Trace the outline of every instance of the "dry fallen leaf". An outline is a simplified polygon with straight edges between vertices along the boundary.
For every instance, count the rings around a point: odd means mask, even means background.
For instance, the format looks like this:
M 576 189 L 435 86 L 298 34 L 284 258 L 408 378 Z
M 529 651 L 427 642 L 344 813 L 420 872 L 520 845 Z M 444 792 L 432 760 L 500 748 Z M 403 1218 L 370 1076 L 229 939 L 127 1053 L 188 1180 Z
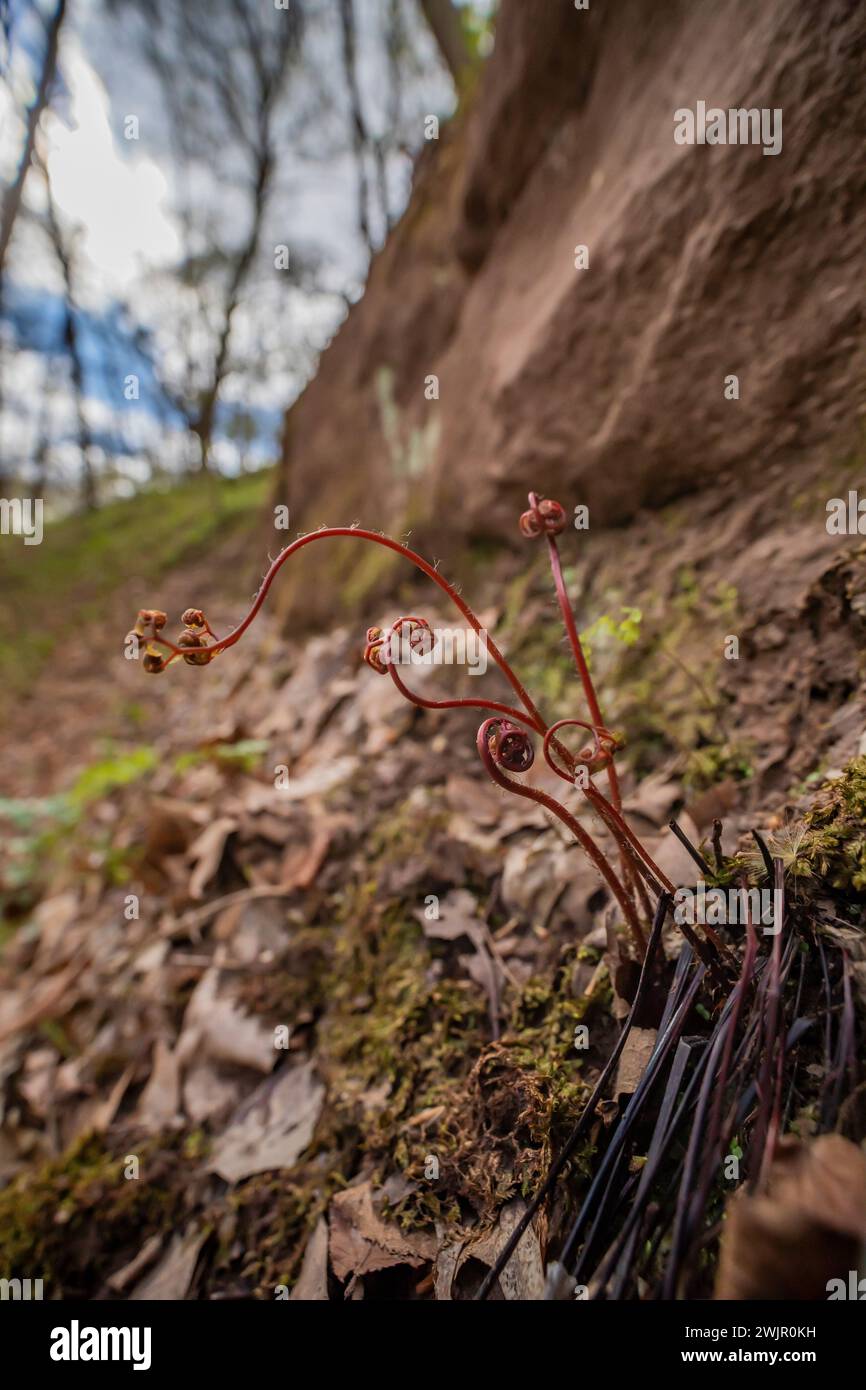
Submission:
M 436 1300 L 451 1300 L 454 1281 L 465 1263 L 471 1258 L 492 1267 L 526 1210 L 526 1203 L 518 1197 L 502 1207 L 495 1227 L 477 1239 L 466 1238 L 452 1245 L 444 1245 L 437 1254 L 436 1281 Z M 537 1301 L 544 1297 L 544 1271 L 543 1244 L 537 1217 L 525 1231 L 499 1279 L 499 1286 L 506 1300 Z
M 568 921 L 575 934 L 582 937 L 590 930 L 593 923 L 593 913 L 590 904 L 603 883 L 592 866 L 548 829 L 528 840 L 521 840 L 509 846 L 505 856 L 501 890 L 505 911 L 521 920 L 544 924 L 551 922 L 556 912 Z
M 41 1118 L 45 1117 L 54 1097 L 58 1060 L 56 1052 L 51 1048 L 37 1048 L 25 1056 L 21 1075 L 18 1082 L 18 1092 L 26 1101 L 30 1109 Z
M 46 972 L 66 963 L 71 953 L 71 943 L 69 939 L 69 929 L 75 921 L 79 911 L 79 894 L 74 891 L 68 891 L 40 902 L 33 913 L 33 922 L 39 934 L 39 945 L 35 963 L 40 972 Z
M 156 1233 L 147 1239 L 136 1256 L 125 1265 L 108 1277 L 107 1284 L 114 1292 L 121 1293 L 153 1263 L 160 1251 L 163 1239 L 162 1234 Z
M 328 1301 L 327 1275 L 328 1271 L 328 1228 L 326 1219 L 321 1216 L 309 1238 L 304 1253 L 300 1274 L 290 1296 L 292 1301 Z
M 630 825 L 641 818 L 651 826 L 661 827 L 667 824 L 674 807 L 681 794 L 680 782 L 671 778 L 666 770 L 661 771 L 645 777 L 623 802 L 623 809 L 627 816 Z
M 442 898 L 438 906 L 438 917 L 430 918 L 424 909 L 419 909 L 414 913 L 421 924 L 426 936 L 433 939 L 452 941 L 465 936 L 477 946 L 483 936 L 482 925 L 477 915 L 477 899 L 467 890 L 455 889 Z
M 314 795 L 322 795 L 348 780 L 355 773 L 361 761 L 353 755 L 328 760 L 323 760 L 306 772 L 296 777 L 291 775 L 286 786 L 278 789 L 271 789 L 271 797 L 282 798 L 289 801 L 298 801 Z M 264 803 L 269 808 L 271 801 Z
M 220 994 L 220 972 L 214 968 L 205 972 L 190 999 L 184 1018 L 182 1033 L 175 1052 L 182 1067 L 195 1056 L 200 1061 L 202 1056 L 252 1068 L 267 1073 L 273 1068 L 277 1057 L 272 1032 L 261 1021 L 242 1012 L 227 994 Z
M 503 800 L 500 793 L 492 784 L 464 774 L 453 773 L 448 776 L 446 787 L 446 797 L 451 810 L 456 814 L 466 815 L 482 827 L 494 828 L 502 818 Z
M 254 1174 L 266 1171 L 292 1168 L 312 1138 L 325 1096 L 325 1088 L 315 1075 L 314 1063 L 309 1062 L 282 1070 L 277 1076 L 266 1081 L 243 1104 L 222 1136 L 215 1142 L 208 1164 L 208 1171 L 215 1172 L 227 1182 L 234 1183 Z
M 190 1287 L 200 1251 L 208 1233 L 194 1230 L 173 1239 L 168 1250 L 154 1270 L 145 1277 L 132 1291 L 129 1296 L 133 1301 L 176 1301 L 185 1299 Z
M 213 821 L 190 846 L 187 853 L 193 868 L 190 878 L 189 892 L 191 899 L 200 900 L 203 896 L 205 887 L 209 884 L 216 874 L 221 864 L 229 836 L 237 829 L 238 822 L 234 818 L 220 817 Z
M 24 1032 L 42 1021 L 67 1013 L 76 1001 L 69 988 L 90 962 L 85 958 L 79 957 L 59 972 L 40 981 L 30 992 L 23 1006 L 19 1004 L 20 993 L 14 991 L 0 996 L 0 1043 L 20 1032 Z
M 139 1099 L 136 1121 L 148 1132 L 157 1133 L 175 1120 L 180 1110 L 180 1085 L 178 1059 L 162 1038 L 158 1038 L 154 1044 L 151 1075 Z
M 656 1043 L 657 1030 L 632 1027 L 625 1042 L 618 1066 L 614 1092 L 615 1096 L 629 1095 L 634 1093 L 646 1069 Z
M 195 1125 L 235 1110 L 245 1092 L 240 1077 L 222 1075 L 216 1065 L 206 1059 L 200 1062 L 194 1062 L 184 1077 L 182 1090 L 183 1106 L 186 1115 Z
M 737 804 L 738 798 L 737 784 L 732 778 L 726 778 L 687 804 L 685 814 L 689 815 L 699 831 L 703 831 L 716 818 L 724 819 Z M 697 846 L 697 839 L 692 842 Z
M 659 869 L 677 886 L 692 886 L 696 884 L 700 875 L 700 870 L 685 848 L 673 832 L 667 828 L 660 837 L 648 836 L 643 837 L 643 842 Z M 678 825 L 694 847 L 699 847 L 701 837 L 697 826 L 687 812 L 683 811 L 677 817 Z
M 287 890 L 305 890 L 311 887 L 327 857 L 331 841 L 331 832 L 328 823 L 321 821 L 314 825 L 311 841 L 307 846 L 289 845 L 284 856 L 279 875 L 280 886 Z
M 370 1181 L 365 1181 L 351 1187 L 333 1198 L 330 1209 L 330 1256 L 333 1269 L 339 1279 L 344 1280 L 351 1275 L 361 1275 L 392 1266 L 406 1264 L 416 1268 L 433 1260 L 436 1246 L 433 1237 L 422 1233 L 404 1233 L 398 1226 L 385 1223 L 374 1211 Z
M 497 1015 L 504 974 L 501 961 L 492 956 L 489 947 L 490 936 L 483 921 L 477 915 L 478 902 L 471 892 L 461 889 L 453 889 L 440 901 L 437 918 L 429 918 L 425 910 L 418 909 L 415 914 L 428 938 L 452 941 L 465 937 L 471 941 L 475 949 L 475 955 L 460 955 L 459 962 L 470 976 L 487 994 L 492 1016 Z
M 729 1201 L 715 1289 L 715 1299 L 826 1299 L 829 1279 L 844 1278 L 859 1267 L 866 1235 L 866 1155 L 859 1147 L 836 1133 L 805 1142 L 787 1137 L 780 1140 L 765 1190 L 755 1195 L 740 1189 Z

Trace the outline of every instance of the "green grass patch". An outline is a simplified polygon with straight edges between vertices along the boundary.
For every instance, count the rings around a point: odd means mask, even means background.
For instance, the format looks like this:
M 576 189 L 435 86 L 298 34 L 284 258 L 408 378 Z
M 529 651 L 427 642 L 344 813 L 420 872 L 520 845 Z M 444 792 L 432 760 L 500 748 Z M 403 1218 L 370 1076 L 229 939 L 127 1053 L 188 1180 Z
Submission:
M 3 855 L 0 864 L 0 943 L 13 929 L 15 924 L 38 898 L 46 866 L 62 854 L 89 805 L 151 773 L 158 758 L 151 747 L 141 747 L 123 752 L 106 749 L 106 757 L 84 769 L 68 791 L 48 797 L 14 799 L 0 798 L 0 832 L 3 838 Z M 104 867 L 105 876 L 114 883 L 125 882 L 127 867 L 120 857 L 108 855 Z
M 110 503 L 92 515 L 73 515 L 47 525 L 41 546 L 25 546 L 18 538 L 6 537 L 0 546 L 0 683 L 13 695 L 26 689 L 49 657 L 77 625 L 100 620 L 109 596 L 133 577 L 146 584 L 238 529 L 249 526 L 267 500 L 273 481 L 269 469 L 235 479 L 199 478 L 143 491 L 131 499 Z

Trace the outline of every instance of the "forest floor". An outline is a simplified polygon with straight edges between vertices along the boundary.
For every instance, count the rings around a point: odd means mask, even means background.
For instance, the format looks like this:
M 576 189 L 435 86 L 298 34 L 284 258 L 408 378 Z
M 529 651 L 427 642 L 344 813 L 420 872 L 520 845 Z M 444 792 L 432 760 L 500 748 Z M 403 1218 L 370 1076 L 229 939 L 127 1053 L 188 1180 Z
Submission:
M 140 606 L 203 607 L 221 632 L 240 620 L 261 572 L 244 505 L 213 533 L 200 507 L 198 544 L 186 516 L 168 544 L 159 506 L 124 535 L 85 603 L 60 570 L 39 599 L 0 634 L 9 661 L 28 631 L 27 687 L 7 695 L 1 743 L 4 948 L 0 968 L 0 1275 L 44 1277 L 49 1296 L 126 1297 L 471 1297 L 570 1129 L 616 1038 L 622 985 L 601 882 L 540 807 L 492 787 L 477 759 L 472 710 L 420 711 L 361 661 L 366 626 L 419 610 L 434 625 L 455 625 L 436 593 L 408 578 L 397 594 L 328 631 L 287 640 L 267 610 L 241 643 L 205 669 L 176 666 L 155 681 L 123 656 L 122 639 Z M 743 494 L 725 481 L 616 531 L 564 534 L 561 554 L 608 725 L 626 737 L 619 759 L 628 820 L 675 883 L 694 883 L 696 867 L 666 827 L 672 814 L 706 853 L 714 819 L 722 819 L 725 854 L 755 857 L 754 826 L 845 931 L 855 996 L 866 994 L 862 896 L 866 873 L 861 797 L 866 755 L 866 545 L 826 533 L 825 500 L 845 494 L 852 468 L 828 478 L 770 473 Z M 550 720 L 583 711 L 540 548 L 489 554 L 479 593 L 465 593 Z M 538 1298 L 561 1224 L 574 1209 L 603 1150 L 606 1115 L 586 1137 L 551 1208 L 530 1227 L 497 1296 Z M 826 1068 L 817 1052 L 792 1083 L 789 1131 L 806 1141 L 820 1129 Z M 417 674 L 425 692 L 502 695 L 494 671 L 481 678 L 449 668 Z M 827 855 L 809 814 L 845 800 L 844 827 Z M 617 1079 L 616 1097 L 634 1094 L 641 1071 Z M 547 774 L 536 765 L 527 778 L 547 788 Z M 848 1108 L 845 1133 L 863 1140 Z

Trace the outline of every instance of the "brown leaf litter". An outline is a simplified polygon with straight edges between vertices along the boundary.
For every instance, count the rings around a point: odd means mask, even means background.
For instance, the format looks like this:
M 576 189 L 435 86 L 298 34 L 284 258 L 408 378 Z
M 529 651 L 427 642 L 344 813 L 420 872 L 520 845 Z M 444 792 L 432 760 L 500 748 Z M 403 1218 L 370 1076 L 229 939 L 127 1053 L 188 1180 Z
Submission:
M 715 1294 L 716 1299 L 769 1299 L 790 1300 L 827 1299 L 829 1281 L 837 1277 L 847 1282 L 850 1271 L 862 1271 L 866 1234 L 866 1152 L 837 1133 L 802 1142 L 787 1136 L 780 1140 L 765 1190 L 753 1194 L 741 1188 L 728 1202 Z

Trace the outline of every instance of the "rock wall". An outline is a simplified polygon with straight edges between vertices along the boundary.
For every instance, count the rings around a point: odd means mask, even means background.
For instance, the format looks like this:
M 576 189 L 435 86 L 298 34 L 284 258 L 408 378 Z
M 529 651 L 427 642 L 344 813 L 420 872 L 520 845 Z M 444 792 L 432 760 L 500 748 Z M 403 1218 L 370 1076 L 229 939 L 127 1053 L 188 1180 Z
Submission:
M 408 210 L 372 267 L 368 287 L 322 360 L 318 375 L 287 416 L 280 498 L 293 506 L 292 529 L 352 519 L 392 531 L 404 524 L 441 555 L 470 535 L 510 536 L 528 486 L 589 507 L 593 523 L 613 524 L 727 474 L 748 481 L 772 463 L 833 460 L 862 443 L 866 362 L 862 334 L 866 280 L 866 6 L 849 0 L 594 0 L 585 12 L 566 0 L 502 0 L 494 52 L 463 112 L 424 149 Z M 759 144 L 677 144 L 675 111 L 707 107 L 781 109 L 782 149 L 766 156 Z M 725 377 L 737 375 L 740 399 L 725 399 Z M 575 268 L 578 245 L 587 247 L 588 268 Z M 427 399 L 430 376 L 438 378 L 438 399 Z

